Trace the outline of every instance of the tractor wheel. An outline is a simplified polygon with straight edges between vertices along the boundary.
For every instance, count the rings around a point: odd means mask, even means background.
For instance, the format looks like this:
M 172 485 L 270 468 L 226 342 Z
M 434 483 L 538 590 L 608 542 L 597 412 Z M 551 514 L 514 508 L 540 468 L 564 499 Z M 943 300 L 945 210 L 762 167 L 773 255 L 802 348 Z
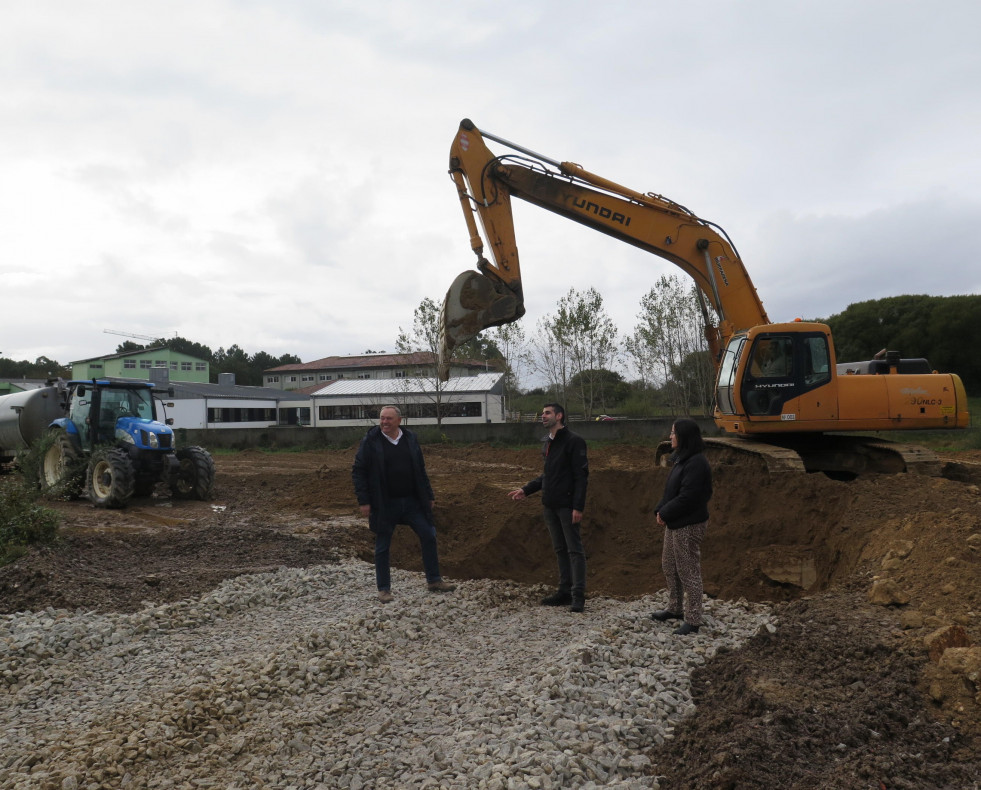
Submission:
M 84 463 L 81 454 L 67 434 L 59 430 L 52 435 L 50 444 L 42 457 L 39 472 L 39 480 L 43 492 L 51 496 L 75 500 L 81 496 L 85 481 Z
M 205 449 L 195 446 L 190 446 L 176 451 L 176 456 L 180 463 L 179 469 L 170 476 L 170 489 L 174 498 L 181 499 L 188 499 L 207 500 L 211 498 L 214 483 L 215 471 L 213 459 Z
M 118 448 L 109 448 L 94 452 L 88 467 L 86 483 L 89 498 L 96 507 L 121 508 L 133 495 L 135 482 L 133 467 L 125 450 Z

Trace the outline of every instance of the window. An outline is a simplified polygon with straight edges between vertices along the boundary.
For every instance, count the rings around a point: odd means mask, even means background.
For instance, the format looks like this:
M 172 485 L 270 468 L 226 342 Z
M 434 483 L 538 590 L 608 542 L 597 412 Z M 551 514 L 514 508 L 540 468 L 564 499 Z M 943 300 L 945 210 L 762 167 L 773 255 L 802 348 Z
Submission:
M 195 371 L 200 372 L 206 372 L 208 368 L 208 363 L 204 362 L 195 362 L 194 367 Z
M 357 378 L 362 380 L 371 378 L 371 374 L 369 373 L 359 373 L 358 375 L 357 373 Z
M 123 361 L 123 369 L 136 369 L 136 359 L 127 359 Z
M 139 365 L 140 369 L 148 369 L 152 368 L 152 360 L 144 359 L 139 359 Z
M 326 381 L 331 379 L 331 376 L 328 374 L 320 374 L 319 379 L 321 381 Z
M 377 420 L 380 410 L 385 404 L 376 405 L 322 405 L 318 407 L 318 419 L 322 421 L 341 420 Z M 441 404 L 442 418 L 477 418 L 483 416 L 483 402 L 454 402 Z M 404 417 L 418 419 L 436 419 L 436 404 L 431 402 L 426 403 L 413 403 L 399 405 Z
M 167 368 L 169 363 L 165 360 L 154 360 L 154 368 Z
M 402 369 L 403 370 L 399 370 L 395 371 L 394 376 L 396 378 L 405 378 L 409 375 L 408 374 L 406 370 Z
M 278 383 L 279 381 L 279 376 L 267 376 L 266 378 L 266 382 L 269 383 Z
M 289 379 L 289 381 L 294 383 L 297 382 L 297 376 L 290 376 Z
M 176 371 L 178 370 L 178 362 L 176 361 L 171 361 L 170 364 L 170 369 Z
M 311 375 L 307 375 L 309 376 L 302 376 L 301 379 L 302 382 L 314 382 L 315 380 L 315 376 Z
M 237 423 L 260 422 L 275 424 L 276 420 L 276 409 L 272 408 L 208 408 L 208 423 Z
M 180 369 L 183 371 L 192 371 L 192 363 L 187 361 L 182 361 L 180 364 Z

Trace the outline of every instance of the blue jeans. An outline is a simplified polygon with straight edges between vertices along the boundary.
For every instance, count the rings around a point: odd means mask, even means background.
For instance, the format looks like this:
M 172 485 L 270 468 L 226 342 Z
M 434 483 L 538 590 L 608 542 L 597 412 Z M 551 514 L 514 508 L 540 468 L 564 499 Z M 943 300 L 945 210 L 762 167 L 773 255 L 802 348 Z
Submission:
M 390 568 L 390 546 L 395 527 L 399 524 L 408 524 L 419 538 L 427 583 L 433 583 L 441 580 L 438 564 L 436 533 L 435 525 L 418 500 L 412 496 L 405 498 L 394 498 L 389 501 L 386 513 L 389 518 L 388 523 L 378 523 L 375 534 L 375 566 L 377 589 L 382 590 L 391 590 Z
M 572 508 L 551 508 L 545 507 L 543 510 L 545 522 L 557 557 L 559 573 L 558 591 L 562 593 L 570 593 L 575 596 L 581 596 L 585 594 L 586 560 L 580 533 L 580 524 L 572 523 Z

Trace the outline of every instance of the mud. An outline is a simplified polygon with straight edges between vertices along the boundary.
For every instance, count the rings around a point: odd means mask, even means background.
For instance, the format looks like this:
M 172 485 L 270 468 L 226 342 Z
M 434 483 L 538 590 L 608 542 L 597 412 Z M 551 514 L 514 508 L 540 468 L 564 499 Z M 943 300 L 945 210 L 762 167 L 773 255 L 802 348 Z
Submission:
M 876 476 L 843 483 L 819 475 L 767 474 L 761 466 L 716 462 L 712 519 L 702 552 L 707 595 L 774 602 L 782 624 L 775 634 L 762 634 L 741 651 L 713 659 L 696 678 L 698 713 L 663 750 L 650 756 L 657 763 L 685 767 L 674 775 L 672 787 L 918 788 L 975 787 L 981 772 L 981 710 L 978 683 L 931 658 L 926 645 L 940 629 L 960 628 L 967 645 L 981 645 L 981 452 L 946 455 L 944 477 Z M 256 451 L 218 455 L 215 499 L 209 503 L 173 502 L 162 492 L 120 511 L 97 510 L 84 501 L 54 503 L 64 516 L 61 540 L 53 547 L 36 550 L 0 571 L 0 611 L 55 608 L 128 611 L 210 590 L 223 578 L 280 567 L 327 563 L 352 554 L 371 561 L 371 537 L 353 499 L 350 476 L 354 447 L 341 451 L 263 453 Z M 441 446 L 424 448 L 437 499 L 441 568 L 446 578 L 497 578 L 537 584 L 554 582 L 554 560 L 535 499 L 512 503 L 504 493 L 539 474 L 539 450 Z M 668 472 L 654 466 L 652 448 L 623 445 L 591 448 L 591 478 L 584 525 L 589 594 L 628 598 L 658 591 L 664 584 L 659 568 L 661 540 L 651 514 Z M 412 531 L 403 529 L 392 544 L 395 563 L 411 570 L 422 570 Z M 890 581 L 890 597 L 880 606 L 868 600 L 874 583 Z

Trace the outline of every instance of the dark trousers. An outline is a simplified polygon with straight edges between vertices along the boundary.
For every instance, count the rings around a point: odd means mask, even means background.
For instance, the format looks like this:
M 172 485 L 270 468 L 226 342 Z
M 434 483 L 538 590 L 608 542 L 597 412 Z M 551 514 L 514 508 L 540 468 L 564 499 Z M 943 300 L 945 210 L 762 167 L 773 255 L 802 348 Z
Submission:
M 436 529 L 430 517 L 415 497 L 392 498 L 388 503 L 386 523 L 377 523 L 375 534 L 375 568 L 377 588 L 381 590 L 391 590 L 390 565 L 390 546 L 396 525 L 403 524 L 409 525 L 419 538 L 427 583 L 437 582 L 441 580 L 438 564 Z
M 558 588 L 560 592 L 581 596 L 585 594 L 586 558 L 580 534 L 580 524 L 572 523 L 572 508 L 552 508 L 544 507 L 544 518 L 558 562 L 559 578 Z

